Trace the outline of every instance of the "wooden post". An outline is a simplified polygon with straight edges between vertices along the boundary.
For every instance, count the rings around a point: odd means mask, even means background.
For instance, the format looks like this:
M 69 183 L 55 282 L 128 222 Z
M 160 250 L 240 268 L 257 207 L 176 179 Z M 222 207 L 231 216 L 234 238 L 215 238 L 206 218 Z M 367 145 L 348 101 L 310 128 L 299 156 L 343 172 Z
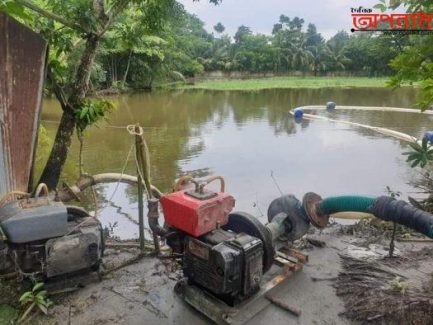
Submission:
M 144 213 L 143 211 L 144 207 L 143 196 L 145 193 L 148 201 L 153 198 L 151 187 L 150 172 L 150 159 L 147 146 L 142 133 L 143 132 L 138 123 L 135 127 L 135 139 L 137 166 L 138 191 L 139 199 L 138 203 L 139 211 L 139 225 L 140 229 L 139 233 L 140 237 L 140 247 L 144 253 Z M 153 238 L 156 254 L 159 255 L 160 249 L 159 239 L 157 234 L 153 233 Z
M 137 176 L 138 186 L 138 200 L 139 220 L 139 238 L 140 248 L 141 254 L 144 254 L 145 247 L 144 228 L 144 202 L 143 198 L 144 192 L 142 180 L 139 171 Z
M 135 127 L 135 139 L 137 166 L 137 173 L 138 195 L 138 199 L 139 221 L 139 237 L 140 247 L 141 253 L 144 253 L 145 240 L 144 235 L 144 200 L 143 196 L 145 191 L 142 177 L 143 163 L 143 144 L 144 140 L 142 139 L 141 129 L 138 124 Z M 148 189 L 146 189 L 147 200 L 150 198 Z

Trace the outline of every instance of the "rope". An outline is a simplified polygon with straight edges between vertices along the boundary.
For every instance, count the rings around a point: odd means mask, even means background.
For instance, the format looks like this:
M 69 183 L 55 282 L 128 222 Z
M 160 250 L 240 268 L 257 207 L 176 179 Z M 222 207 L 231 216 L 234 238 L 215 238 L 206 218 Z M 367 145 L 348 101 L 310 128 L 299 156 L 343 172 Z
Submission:
M 84 224 L 90 221 L 93 221 L 97 218 L 89 215 L 87 218 L 86 218 L 72 229 L 69 232 L 62 236 L 63 237 L 65 237 L 69 235 L 78 229 Z
M 136 125 L 128 125 L 126 128 L 130 135 L 136 136 L 134 135 L 142 136 L 143 134 L 143 128 L 140 126 L 137 127 Z M 140 132 L 135 131 L 136 127 L 139 131 Z
M 144 181 L 144 179 L 139 162 L 138 159 L 136 151 L 134 157 L 135 157 L 135 161 L 137 169 L 138 175 L 139 173 L 140 179 L 143 183 Z M 146 186 L 144 186 L 144 190 L 146 193 L 147 197 L 150 197 L 150 194 Z
M 25 192 L 19 191 L 12 191 L 4 195 L 0 200 L 0 207 L 4 205 L 11 199 L 13 200 L 14 199 L 17 197 L 30 197 L 30 194 Z
M 121 180 L 123 175 L 124 175 L 131 153 L 134 148 L 134 144 L 132 144 L 126 158 L 122 168 L 121 175 L 118 180 L 116 184 L 116 186 L 114 190 L 106 204 L 99 209 L 99 212 L 101 212 L 107 207 L 108 207 L 118 189 Z M 90 216 L 76 226 L 65 235 L 63 236 L 67 236 L 73 232 L 78 229 L 84 224 L 94 219 L 96 219 L 96 217 L 98 213 L 98 207 L 97 203 L 96 192 L 94 191 L 94 187 L 92 186 L 93 195 L 95 195 L 93 197 L 95 201 L 95 216 Z
M 387 127 L 388 128 L 410 129 L 413 129 L 417 127 L 415 126 L 393 125 L 392 125 Z M 104 128 L 121 129 L 123 130 L 128 126 L 101 125 L 103 126 L 99 126 L 100 129 Z M 144 129 L 150 129 L 148 130 L 154 129 L 158 129 L 156 130 L 162 129 L 179 130 L 183 130 L 183 128 L 178 128 L 158 127 L 142 127 L 144 131 Z M 48 123 L 59 124 L 59 122 L 57 121 L 45 120 L 41 120 L 41 122 Z M 328 130 L 333 131 L 339 129 L 332 128 L 328 128 L 324 127 L 319 129 L 324 130 Z M 424 114 L 431 115 L 433 115 L 433 114 L 428 112 L 424 112 Z M 307 109 L 315 109 L 309 106 L 306 106 Z M 421 112 L 410 112 L 413 113 L 420 113 L 421 115 Z M 384 110 L 387 111 L 391 111 L 389 110 Z M 428 126 L 424 126 L 422 127 L 426 127 Z M 340 129 L 343 130 L 345 129 Z
M 92 192 L 92 196 L 94 203 L 95 209 L 94 213 L 94 217 L 97 218 L 98 216 L 98 201 L 96 192 L 94 186 L 91 187 Z
M 105 200 L 105 204 L 98 208 L 97 198 L 93 185 L 92 188 L 92 192 L 95 205 L 95 212 L 93 217 L 89 218 L 90 219 L 96 218 L 97 215 L 105 209 L 109 206 L 111 206 L 112 201 L 114 197 L 117 192 L 122 179 L 124 175 L 133 150 L 136 145 L 137 144 L 133 143 L 130 148 L 123 164 L 121 172 L 119 177 L 117 180 L 116 185 L 112 193 L 109 198 Z M 130 135 L 137 136 L 142 136 L 144 133 L 142 127 L 138 127 L 136 132 L 136 125 L 129 125 L 121 128 L 128 130 L 127 131 Z M 139 163 L 137 155 L 137 152 L 135 152 L 135 165 L 136 163 L 138 173 L 142 181 L 144 181 L 144 179 L 140 164 Z M 147 145 L 144 145 L 145 155 L 149 158 L 149 154 L 148 150 Z M 89 220 L 85 220 L 74 228 L 72 231 L 76 230 L 82 225 Z M 147 194 L 150 195 L 148 191 L 146 186 L 143 186 Z M 152 188 L 149 189 L 151 192 Z
M 135 144 L 133 143 L 129 150 L 121 171 L 120 176 L 112 193 L 108 200 L 105 200 L 106 202 L 99 210 L 96 202 L 95 192 L 92 186 L 92 189 L 95 202 L 95 218 L 98 212 L 100 213 L 109 206 L 118 190 L 121 180 L 125 173 L 132 151 L 134 150 Z M 135 125 L 129 125 L 121 128 L 126 129 L 129 134 L 133 136 L 141 136 L 144 134 L 143 129 L 140 125 L 138 128 Z M 144 181 L 143 173 L 142 172 L 141 167 L 138 161 L 137 153 L 136 151 L 134 157 L 138 173 L 142 181 Z M 144 147 L 146 156 L 149 157 L 149 153 L 146 144 Z M 147 195 L 151 195 L 145 185 L 144 189 Z M 136 127 L 138 130 L 136 132 Z
M 107 128 L 120 129 L 124 130 L 128 126 L 114 125 L 109 124 L 107 125 L 101 125 L 98 127 L 103 128 Z M 46 123 L 58 124 L 61 123 L 57 120 L 50 120 L 42 119 L 41 122 Z M 143 129 L 161 129 L 162 127 L 140 127 Z M 168 128 L 171 129 L 183 129 L 181 128 Z M 165 129 L 167 129 L 167 127 L 163 127 Z M 1 120 L 0 123 L 1 125 Z
M 122 178 L 126 170 L 128 162 L 130 158 L 130 156 L 134 148 L 134 144 L 132 144 L 125 160 L 122 168 L 120 176 L 116 184 L 115 188 L 112 193 L 109 199 L 108 199 L 106 204 L 100 208 L 99 212 L 102 212 L 105 208 L 109 206 L 109 204 L 108 202 L 111 202 L 118 189 L 119 186 Z M 96 215 L 96 210 L 95 213 Z

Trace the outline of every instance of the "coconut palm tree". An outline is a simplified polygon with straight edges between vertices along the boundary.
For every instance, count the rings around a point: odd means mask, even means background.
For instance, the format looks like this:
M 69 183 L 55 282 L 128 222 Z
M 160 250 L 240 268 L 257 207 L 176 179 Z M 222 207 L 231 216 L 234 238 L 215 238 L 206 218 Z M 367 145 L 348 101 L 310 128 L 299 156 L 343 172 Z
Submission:
M 307 51 L 308 51 L 310 55 L 309 66 L 311 70 L 314 74 L 316 77 L 318 73 L 327 69 L 327 67 L 326 62 L 330 60 L 329 59 L 331 52 L 329 48 L 326 44 L 322 43 L 316 46 L 312 46 L 308 47 Z

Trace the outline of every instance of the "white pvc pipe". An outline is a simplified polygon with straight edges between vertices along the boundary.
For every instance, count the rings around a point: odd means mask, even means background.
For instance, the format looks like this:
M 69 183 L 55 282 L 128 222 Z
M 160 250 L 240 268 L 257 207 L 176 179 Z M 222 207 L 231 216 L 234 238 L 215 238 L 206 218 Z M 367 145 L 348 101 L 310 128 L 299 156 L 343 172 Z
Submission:
M 381 127 L 376 127 L 372 126 L 348 121 L 332 119 L 327 117 L 304 113 L 302 118 L 309 120 L 322 120 L 326 121 L 352 125 L 364 128 L 405 141 L 410 142 L 415 142 L 419 140 L 417 138 L 402 132 L 397 131 Z M 386 111 L 401 112 L 423 114 L 429 115 L 433 115 L 433 111 L 429 111 L 421 112 L 420 110 L 404 108 L 384 107 L 355 106 L 338 106 L 337 110 L 356 110 L 379 111 Z M 306 110 L 326 110 L 326 106 L 320 105 L 312 105 L 310 106 L 304 106 L 301 108 L 305 111 Z M 294 110 L 291 110 L 289 114 L 294 115 Z
M 338 105 L 336 109 L 337 110 L 353 110 L 376 111 L 387 111 L 402 112 L 415 113 L 420 114 L 433 115 L 433 111 L 428 110 L 423 112 L 421 110 L 417 109 L 404 108 L 390 107 L 386 107 L 364 106 L 350 106 Z M 301 107 L 305 110 L 326 110 L 326 106 L 324 105 L 311 105 L 307 106 L 303 106 Z

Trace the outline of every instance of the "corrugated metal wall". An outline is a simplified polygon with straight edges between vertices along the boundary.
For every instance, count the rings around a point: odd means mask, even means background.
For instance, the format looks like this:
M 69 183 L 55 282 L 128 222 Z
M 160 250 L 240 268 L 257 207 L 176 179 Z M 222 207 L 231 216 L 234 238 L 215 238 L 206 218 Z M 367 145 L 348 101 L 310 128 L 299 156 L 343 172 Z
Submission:
M 47 50 L 47 43 L 43 38 L 0 11 L 0 125 L 1 129 L 0 138 L 0 197 L 12 190 L 27 191 L 34 155 L 41 108 L 42 94 L 45 72 L 45 61 Z

